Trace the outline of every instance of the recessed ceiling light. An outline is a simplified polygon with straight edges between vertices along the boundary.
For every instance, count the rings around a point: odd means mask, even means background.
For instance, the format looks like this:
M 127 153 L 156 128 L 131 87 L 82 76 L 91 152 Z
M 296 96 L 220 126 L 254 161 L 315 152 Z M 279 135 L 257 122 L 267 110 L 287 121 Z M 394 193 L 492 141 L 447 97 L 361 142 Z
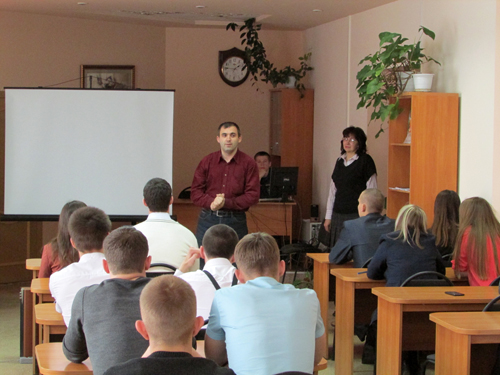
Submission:
M 197 5 L 196 8 L 201 9 L 205 8 L 205 6 L 201 5 Z
M 313 9 L 313 12 L 322 12 L 322 10 L 320 9 Z
M 85 2 L 78 2 L 77 5 L 87 5 L 87 3 Z

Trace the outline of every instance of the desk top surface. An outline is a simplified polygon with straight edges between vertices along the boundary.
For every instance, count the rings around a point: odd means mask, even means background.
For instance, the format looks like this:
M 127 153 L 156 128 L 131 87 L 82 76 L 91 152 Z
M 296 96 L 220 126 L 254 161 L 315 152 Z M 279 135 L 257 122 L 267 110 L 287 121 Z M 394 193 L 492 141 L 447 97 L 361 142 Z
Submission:
M 329 253 L 307 253 L 306 255 L 310 258 L 320 263 L 324 263 L 329 264 L 331 269 L 336 268 L 352 268 L 353 264 L 354 263 L 350 262 L 344 264 L 340 264 L 330 263 L 329 258 Z
M 55 308 L 55 303 L 42 303 L 35 305 L 35 314 L 36 322 L 39 324 L 62 325 L 64 326 L 65 324 L 61 313 L 57 312 Z
M 264 202 L 259 201 L 257 205 L 251 206 L 250 209 L 258 205 L 270 205 L 276 206 L 289 205 L 296 205 L 296 201 L 288 202 L 284 202 L 266 201 L 262 201 Z M 174 199 L 173 206 L 178 205 L 193 205 L 194 207 L 194 203 L 189 199 Z
M 397 304 L 465 304 L 482 303 L 486 304 L 498 295 L 498 287 L 484 286 L 448 286 L 444 287 L 377 287 L 372 289 L 372 293 L 389 302 Z M 446 291 L 456 291 L 464 294 L 464 296 L 453 296 L 445 294 Z
M 37 279 L 32 279 L 31 286 L 31 291 L 32 293 L 43 294 L 50 294 L 49 283 L 50 278 L 35 278 Z
M 357 283 L 381 283 L 381 287 L 384 283 L 385 285 L 385 280 L 372 280 L 367 277 L 366 268 L 335 268 L 330 271 L 331 274 L 345 281 Z M 452 268 L 448 267 L 446 270 L 446 276 L 453 282 L 460 281 L 456 277 Z M 363 271 L 364 273 L 359 274 Z
M 443 326 L 456 333 L 470 335 L 500 335 L 500 312 L 448 312 L 444 313 L 434 313 L 430 314 L 430 320 L 439 325 Z
M 62 343 L 46 343 L 38 345 L 35 348 L 36 355 L 40 370 L 41 373 L 45 375 L 62 374 L 71 374 L 86 375 L 84 374 L 92 375 L 93 371 L 91 363 L 89 359 L 80 364 L 70 362 L 65 356 L 62 349 Z
M 31 259 L 26 259 L 26 269 L 29 270 L 33 270 L 38 271 L 40 268 L 41 262 L 41 258 L 29 258 Z

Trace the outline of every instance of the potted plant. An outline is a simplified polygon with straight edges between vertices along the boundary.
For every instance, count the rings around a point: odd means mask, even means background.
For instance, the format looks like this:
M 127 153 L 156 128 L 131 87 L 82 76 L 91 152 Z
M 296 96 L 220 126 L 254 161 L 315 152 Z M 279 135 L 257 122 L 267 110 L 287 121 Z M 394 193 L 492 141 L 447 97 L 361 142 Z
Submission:
M 259 38 L 258 32 L 261 28 L 261 25 L 255 23 L 255 18 L 249 18 L 239 29 L 240 33 L 241 44 L 245 45 L 246 65 L 250 75 L 254 81 L 253 84 L 260 80 L 266 83 L 270 83 L 275 87 L 279 84 L 287 84 L 291 78 L 295 80 L 294 86 L 298 89 L 302 98 L 305 87 L 301 80 L 306 76 L 307 72 L 314 69 L 309 65 L 310 52 L 299 58 L 300 62 L 300 69 L 295 69 L 289 66 L 279 70 L 267 59 L 265 47 Z M 236 31 L 237 23 L 229 23 L 225 29 Z
M 379 49 L 376 53 L 368 55 L 360 61 L 359 65 L 366 63 L 356 76 L 358 83 L 356 88 L 360 99 L 356 109 L 373 107 L 373 112 L 369 121 L 377 119 L 383 122 L 387 119 L 393 120 L 403 111 L 399 106 L 399 96 L 404 92 L 412 73 L 419 72 L 423 63 L 431 61 L 441 65 L 438 61 L 422 53 L 421 39 L 424 34 L 434 40 L 436 33 L 422 26 L 418 29 L 420 34 L 417 42 L 412 44 L 404 44 L 409 40 L 398 33 L 383 32 L 379 34 Z M 376 138 L 384 131 L 381 124 L 380 130 L 376 133 Z M 404 72 L 410 72 L 405 76 L 400 73 Z

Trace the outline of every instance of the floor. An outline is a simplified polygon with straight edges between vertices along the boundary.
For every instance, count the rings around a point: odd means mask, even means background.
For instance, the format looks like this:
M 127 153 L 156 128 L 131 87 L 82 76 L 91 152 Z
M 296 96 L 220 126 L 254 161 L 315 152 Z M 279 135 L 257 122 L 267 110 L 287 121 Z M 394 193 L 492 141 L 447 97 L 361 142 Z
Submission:
M 19 291 L 22 286 L 29 286 L 29 283 L 17 284 L 0 284 L 0 374 L 17 375 L 30 375 L 32 372 L 32 364 L 19 364 L 20 346 L 19 335 L 20 329 L 20 308 Z M 373 373 L 373 366 L 361 364 L 361 359 L 362 343 L 357 341 L 355 348 L 354 375 L 367 375 Z M 331 347 L 333 339 L 333 328 L 331 324 L 334 320 L 333 312 L 334 310 L 334 303 L 330 302 L 330 320 L 326 326 L 330 331 L 329 338 Z M 331 375 L 335 374 L 334 367 L 334 361 L 328 360 L 328 368 L 320 372 L 320 375 Z

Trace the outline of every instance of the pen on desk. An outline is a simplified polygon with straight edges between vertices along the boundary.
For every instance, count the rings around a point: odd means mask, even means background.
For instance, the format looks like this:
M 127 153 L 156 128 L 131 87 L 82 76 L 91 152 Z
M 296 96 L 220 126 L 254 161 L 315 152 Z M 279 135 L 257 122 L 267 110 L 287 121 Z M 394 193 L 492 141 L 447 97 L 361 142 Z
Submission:
M 368 272 L 366 271 L 360 271 L 362 272 L 358 272 L 358 274 L 363 274 Z

